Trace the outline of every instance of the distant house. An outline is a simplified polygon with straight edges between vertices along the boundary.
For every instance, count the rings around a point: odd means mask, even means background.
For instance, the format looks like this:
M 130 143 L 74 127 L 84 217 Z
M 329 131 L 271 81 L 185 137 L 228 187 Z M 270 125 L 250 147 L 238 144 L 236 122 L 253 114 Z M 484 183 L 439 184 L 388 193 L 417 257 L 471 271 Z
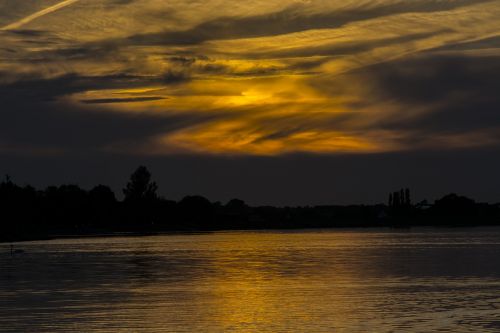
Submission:
M 429 203 L 428 204 L 427 200 L 424 200 L 419 203 L 415 205 L 415 209 L 416 208 L 420 210 L 426 210 L 432 207 L 434 205 Z

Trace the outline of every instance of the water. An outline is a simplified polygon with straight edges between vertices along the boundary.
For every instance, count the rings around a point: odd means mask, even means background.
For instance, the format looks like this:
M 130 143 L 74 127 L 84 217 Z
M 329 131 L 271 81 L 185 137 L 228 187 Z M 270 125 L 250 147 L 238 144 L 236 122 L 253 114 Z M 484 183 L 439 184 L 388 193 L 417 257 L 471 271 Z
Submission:
M 374 230 L 368 231 L 224 232 L 209 234 L 57 240 L 21 243 L 15 246 L 26 251 L 11 257 L 8 244 L 0 244 L 0 332 L 274 332 L 472 332 L 500 331 L 500 228 L 478 229 L 416 229 L 409 231 Z

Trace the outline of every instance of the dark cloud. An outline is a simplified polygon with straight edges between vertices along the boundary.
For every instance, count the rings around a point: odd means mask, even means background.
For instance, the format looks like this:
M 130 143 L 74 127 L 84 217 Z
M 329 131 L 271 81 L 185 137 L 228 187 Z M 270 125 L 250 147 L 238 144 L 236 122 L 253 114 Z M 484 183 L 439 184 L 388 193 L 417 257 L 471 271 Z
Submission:
M 299 57 L 304 58 L 318 56 L 332 56 L 351 55 L 372 50 L 377 48 L 403 44 L 405 43 L 417 41 L 436 36 L 449 32 L 449 29 L 443 29 L 438 31 L 419 33 L 409 34 L 388 38 L 369 40 L 357 40 L 341 43 L 337 43 L 333 45 L 324 45 L 318 46 L 289 48 L 285 50 L 274 51 L 254 53 L 248 52 L 243 55 L 249 59 L 255 58 L 269 58 L 292 57 Z
M 272 133 L 254 140 L 253 143 L 257 143 L 265 141 L 286 138 L 294 134 L 299 133 L 308 128 L 304 125 L 298 126 L 289 125 L 288 128 L 272 132 Z
M 167 98 L 163 97 L 160 97 L 152 96 L 150 97 L 144 97 L 122 98 L 111 98 L 93 99 L 89 99 L 81 100 L 82 103 L 89 104 L 103 104 L 124 103 L 131 103 L 149 101 L 162 100 Z
M 500 146 L 500 96 L 498 92 L 498 77 L 500 77 L 500 56 L 472 56 L 453 54 L 443 54 L 432 51 L 392 61 L 384 62 L 361 68 L 339 76 L 311 80 L 309 84 L 315 89 L 335 98 L 337 96 L 363 96 L 362 100 L 345 104 L 352 112 L 333 114 L 327 119 L 315 123 L 310 120 L 301 124 L 310 124 L 312 128 L 337 131 L 360 137 L 372 137 L 375 141 L 380 132 L 392 133 L 394 142 L 406 150 L 430 149 L 432 150 L 455 149 L 486 145 Z
M 183 73 L 177 73 L 168 72 L 153 76 L 146 76 L 123 73 L 110 75 L 92 76 L 82 76 L 74 73 L 46 79 L 36 74 L 16 75 L 17 81 L 2 85 L 0 80 L 0 88 L 7 92 L 2 98 L 10 100 L 14 103 L 18 100 L 19 95 L 34 101 L 45 100 L 54 100 L 58 97 L 91 90 L 112 89 L 142 87 L 153 84 L 161 84 L 165 85 L 188 81 L 189 77 Z M 6 71 L 3 76 L 8 77 L 10 74 Z M 2 77 L 0 72 L 0 78 Z
M 295 5 L 278 12 L 268 14 L 238 18 L 232 17 L 223 17 L 202 23 L 194 28 L 183 31 L 173 31 L 157 33 L 141 34 L 129 37 L 124 44 L 141 45 L 189 45 L 198 44 L 211 40 L 217 40 L 271 36 L 315 29 L 337 28 L 353 22 L 366 20 L 404 13 L 447 11 L 472 4 L 467 0 L 443 1 L 427 0 L 415 2 L 401 2 L 371 7 L 360 7 L 355 9 L 341 10 L 333 12 L 311 14 L 307 14 L 307 5 Z M 478 0 L 474 3 L 490 2 L 495 0 Z
M 434 132 L 442 131 L 449 132 L 463 132 L 495 128 L 500 128 L 500 96 L 498 92 L 498 77 L 500 77 L 500 57 L 432 56 L 425 56 L 377 65 L 370 69 L 370 77 L 374 80 L 377 91 L 380 97 L 400 102 L 402 106 L 410 109 L 428 107 L 432 110 L 411 118 L 405 117 L 405 109 L 400 112 L 401 119 L 386 120 L 386 125 L 395 128 Z
M 216 40 L 272 36 L 316 29 L 338 28 L 350 23 L 399 14 L 410 13 L 421 13 L 451 10 L 472 4 L 467 0 L 440 1 L 434 0 L 425 0 L 416 2 L 399 2 L 375 6 L 366 6 L 331 12 L 308 14 L 308 5 L 302 4 L 293 5 L 281 11 L 260 15 L 241 17 L 221 17 L 204 22 L 188 30 L 170 31 L 133 35 L 123 39 L 108 39 L 65 47 L 49 51 L 35 52 L 31 55 L 32 60 L 47 61 L 56 57 L 68 60 L 87 59 L 117 58 L 121 56 L 120 49 L 130 46 L 177 46 L 182 45 L 186 46 L 200 44 L 207 41 Z M 340 50 L 324 49 L 319 49 L 315 51 L 305 51 L 306 53 L 316 52 L 320 54 L 335 54 L 355 51 L 360 48 L 368 47 L 355 45 L 340 46 Z M 495 0 L 476 0 L 475 4 L 494 1 Z M 393 42 L 398 42 L 396 37 Z
M 11 30 L 3 31 L 3 34 L 9 34 L 18 35 L 26 37 L 37 37 L 46 36 L 48 32 L 39 30 L 21 29 L 13 29 L 15 30 Z
M 130 46 L 191 46 L 212 40 L 272 36 L 313 29 L 338 28 L 349 23 L 398 14 L 414 12 L 430 12 L 450 10 L 469 5 L 471 1 L 463 0 L 445 1 L 425 0 L 416 2 L 399 2 L 382 5 L 361 7 L 322 13 L 308 13 L 308 6 L 304 4 L 296 4 L 277 12 L 253 16 L 239 17 L 222 17 L 204 22 L 188 30 L 170 31 L 135 35 L 125 38 L 113 38 L 84 43 L 75 44 L 69 41 L 61 41 L 50 35 L 40 36 L 35 35 L 45 33 L 41 31 L 25 30 L 12 31 L 8 33 L 19 34 L 23 39 L 23 43 L 60 43 L 60 47 L 55 47 L 49 50 L 38 50 L 22 53 L 17 60 L 21 63 L 53 63 L 85 60 L 99 62 L 110 61 L 132 66 L 138 59 L 124 51 Z M 418 33 L 377 40 L 360 40 L 333 46 L 324 46 L 292 49 L 261 54 L 244 53 L 244 58 L 282 57 L 338 56 L 366 51 L 379 47 L 394 45 L 435 36 L 450 31 L 441 29 L 433 32 Z M 196 58 L 183 55 L 187 50 L 177 50 L 170 60 L 176 67 L 191 67 Z M 228 70 L 214 64 L 199 68 L 202 73 L 226 73 Z M 167 73 L 166 76 L 176 81 L 184 79 L 184 73 Z M 479 0 L 475 3 L 488 2 L 493 0 Z M 250 72 L 246 75 L 260 75 Z M 12 55 L 7 56 L 13 60 Z
M 99 151 L 110 145 L 130 143 L 143 145 L 156 136 L 181 128 L 206 121 L 214 115 L 208 112 L 204 114 L 186 112 L 181 115 L 153 114 L 126 112 L 112 112 L 100 109 L 98 103 L 111 103 L 120 100 L 95 100 L 87 106 L 61 101 L 60 97 L 98 87 L 119 87 L 123 85 L 130 88 L 130 81 L 135 79 L 125 75 L 96 78 L 80 77 L 75 74 L 52 79 L 40 79 L 22 80 L 14 83 L 0 85 L 1 94 L 0 99 L 0 142 L 3 147 L 30 147 L 46 150 L 48 146 L 52 150 L 62 149 L 68 154 L 78 154 L 84 151 Z M 130 102 L 134 99 L 122 99 L 122 101 Z
M 2 99 L 14 105 L 19 102 L 23 102 L 30 101 L 34 103 L 41 101 L 52 101 L 60 97 L 93 89 L 109 89 L 130 87 L 135 85 L 140 86 L 145 82 L 141 78 L 133 75 L 122 74 L 103 76 L 81 76 L 77 74 L 68 74 L 53 78 L 46 79 L 35 73 L 31 74 L 18 75 L 15 82 L 5 83 L 0 86 L 4 93 Z M 9 72 L 4 75 L 8 76 Z
M 473 41 L 464 42 L 456 43 L 445 45 L 441 47 L 435 48 L 434 51 L 464 51 L 473 50 L 492 49 L 496 49 L 500 48 L 500 36 L 495 36 L 493 37 L 484 38 Z
M 107 0 L 107 4 L 110 5 L 128 5 L 137 1 L 138 0 Z

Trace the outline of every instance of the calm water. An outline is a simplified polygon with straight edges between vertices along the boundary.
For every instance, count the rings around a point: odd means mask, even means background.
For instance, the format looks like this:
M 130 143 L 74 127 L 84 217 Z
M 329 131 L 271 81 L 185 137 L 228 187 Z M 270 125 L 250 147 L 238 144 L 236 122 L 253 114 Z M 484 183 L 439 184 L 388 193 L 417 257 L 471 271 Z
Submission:
M 179 235 L 136 238 L 110 238 L 45 241 L 17 244 L 27 252 L 10 257 L 8 245 L 0 245 L 0 332 L 291 332 L 472 332 L 500 331 L 500 229 L 417 229 L 410 231 L 375 230 L 371 231 L 231 232 L 196 235 Z

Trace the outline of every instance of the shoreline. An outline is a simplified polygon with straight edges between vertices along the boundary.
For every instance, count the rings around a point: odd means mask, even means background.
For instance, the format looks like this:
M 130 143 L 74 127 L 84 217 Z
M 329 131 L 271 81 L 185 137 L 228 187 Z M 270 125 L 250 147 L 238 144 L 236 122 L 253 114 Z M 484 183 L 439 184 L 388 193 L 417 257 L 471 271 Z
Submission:
M 207 234 L 226 232 L 268 232 L 272 231 L 279 232 L 289 232 L 298 231 L 302 232 L 309 231 L 344 231 L 349 230 L 356 231 L 369 230 L 406 231 L 410 232 L 416 229 L 438 230 L 441 229 L 465 229 L 488 228 L 500 228 L 499 224 L 480 224 L 460 225 L 456 225 L 414 225 L 405 227 L 381 225 L 375 226 L 345 226 L 323 227 L 274 228 L 234 228 L 230 229 L 194 230 L 170 230 L 142 232 L 127 231 L 88 233 L 55 233 L 37 236 L 7 240 L 0 239 L 0 244 L 10 244 L 27 242 L 72 239 L 105 238 L 131 237 L 135 238 L 151 236 Z

